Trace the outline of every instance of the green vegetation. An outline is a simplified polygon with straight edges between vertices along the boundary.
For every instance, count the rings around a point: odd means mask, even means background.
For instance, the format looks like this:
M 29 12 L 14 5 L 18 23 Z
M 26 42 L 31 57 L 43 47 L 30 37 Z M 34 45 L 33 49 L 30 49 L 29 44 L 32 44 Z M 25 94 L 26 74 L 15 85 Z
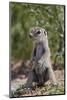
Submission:
M 18 60 L 22 59 L 25 60 L 30 59 L 31 52 L 32 48 L 32 42 L 29 38 L 28 33 L 29 33 L 29 29 L 32 27 L 38 26 L 42 27 L 46 29 L 48 33 L 49 44 L 51 52 L 51 55 L 53 62 L 60 64 L 62 67 L 64 64 L 64 6 L 58 5 L 53 5 L 39 4 L 35 4 L 19 3 L 12 3 L 11 1 L 10 6 L 10 28 L 11 44 L 11 59 L 13 60 L 17 60 L 18 58 Z

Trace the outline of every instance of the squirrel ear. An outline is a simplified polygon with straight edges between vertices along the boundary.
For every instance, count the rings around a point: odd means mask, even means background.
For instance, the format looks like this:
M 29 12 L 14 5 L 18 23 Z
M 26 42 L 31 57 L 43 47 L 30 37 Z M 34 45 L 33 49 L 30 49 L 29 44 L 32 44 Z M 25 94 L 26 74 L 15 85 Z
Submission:
M 47 31 L 44 31 L 44 34 L 47 35 Z

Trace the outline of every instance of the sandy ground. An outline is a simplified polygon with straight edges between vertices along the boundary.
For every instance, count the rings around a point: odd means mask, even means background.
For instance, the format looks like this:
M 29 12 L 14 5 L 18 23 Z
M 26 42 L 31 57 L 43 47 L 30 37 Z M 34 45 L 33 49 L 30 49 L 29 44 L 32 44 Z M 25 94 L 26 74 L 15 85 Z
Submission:
M 26 75 L 21 75 L 23 74 L 19 75 L 18 74 L 17 78 L 16 78 L 12 80 L 11 81 L 11 91 L 15 91 L 15 90 L 26 83 L 27 79 L 28 78 L 24 76 Z M 56 69 L 55 74 L 57 81 L 59 84 L 60 86 L 62 83 L 62 82 L 59 81 L 63 81 L 63 83 L 64 85 L 64 70 L 57 70 Z M 45 83 L 48 84 L 48 81 Z
M 31 90 L 29 93 L 29 90 L 27 94 L 27 91 L 24 95 L 23 93 L 24 89 L 23 91 L 22 88 L 20 88 L 20 91 L 22 92 L 18 92 L 17 90 L 18 93 L 16 93 L 16 90 L 20 87 L 22 87 L 22 84 L 23 86 L 26 82 L 28 78 L 28 75 L 30 71 L 31 66 L 27 66 L 29 65 L 29 61 L 25 62 L 25 63 L 22 61 L 19 62 L 14 64 L 11 64 L 11 71 L 10 69 L 11 75 L 11 83 L 10 81 L 11 85 L 10 83 L 11 92 L 16 94 L 13 95 L 14 96 L 18 96 L 16 95 L 23 96 L 30 96 L 39 95 L 43 95 L 58 94 L 64 94 L 64 70 L 60 70 L 58 69 L 54 70 L 55 75 L 57 80 L 58 86 L 58 88 L 51 86 L 51 84 L 50 80 L 45 83 L 45 85 L 40 88 L 38 87 L 39 88 L 36 87 L 34 91 L 33 89 L 31 93 Z

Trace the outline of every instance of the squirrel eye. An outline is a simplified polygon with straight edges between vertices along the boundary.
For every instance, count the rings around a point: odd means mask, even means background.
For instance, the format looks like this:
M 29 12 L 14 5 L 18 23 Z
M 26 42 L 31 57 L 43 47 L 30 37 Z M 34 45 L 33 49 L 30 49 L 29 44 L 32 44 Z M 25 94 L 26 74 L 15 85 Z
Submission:
M 37 34 L 40 34 L 40 31 L 37 31 Z

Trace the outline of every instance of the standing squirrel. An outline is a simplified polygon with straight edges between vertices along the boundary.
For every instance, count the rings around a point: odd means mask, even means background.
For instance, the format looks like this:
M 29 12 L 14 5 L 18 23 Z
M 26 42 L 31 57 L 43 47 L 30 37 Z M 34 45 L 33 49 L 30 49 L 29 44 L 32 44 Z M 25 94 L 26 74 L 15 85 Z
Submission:
M 32 82 L 34 81 L 34 77 L 35 77 L 38 83 L 38 85 L 42 85 L 49 79 L 51 79 L 53 84 L 56 84 L 56 80 L 52 67 L 50 59 L 50 51 L 48 43 L 47 31 L 46 33 L 45 29 L 39 27 L 35 27 L 31 29 L 29 35 L 31 39 L 32 37 L 33 43 L 33 48 L 32 52 L 31 61 L 33 63 L 32 70 L 29 76 L 28 80 L 26 84 L 27 89 L 28 88 L 32 86 Z

